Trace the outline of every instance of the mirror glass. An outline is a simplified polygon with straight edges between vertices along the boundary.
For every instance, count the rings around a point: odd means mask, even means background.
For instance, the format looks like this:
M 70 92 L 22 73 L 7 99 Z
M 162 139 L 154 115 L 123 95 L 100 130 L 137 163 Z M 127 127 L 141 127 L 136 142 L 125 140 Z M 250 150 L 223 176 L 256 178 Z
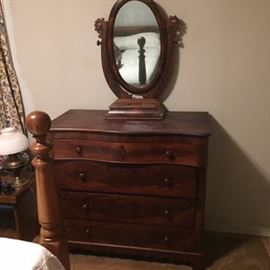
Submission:
M 159 66 L 161 50 L 160 33 L 158 24 L 152 10 L 147 5 L 140 1 L 132 0 L 123 5 L 118 12 L 115 21 L 113 31 L 113 42 L 115 63 L 122 78 L 128 84 L 139 88 L 146 87 L 155 77 Z

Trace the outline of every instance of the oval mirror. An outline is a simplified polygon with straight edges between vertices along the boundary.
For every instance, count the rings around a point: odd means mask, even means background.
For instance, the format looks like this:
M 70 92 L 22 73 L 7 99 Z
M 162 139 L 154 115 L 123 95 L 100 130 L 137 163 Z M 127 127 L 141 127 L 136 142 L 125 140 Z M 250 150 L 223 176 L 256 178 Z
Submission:
M 97 45 L 101 45 L 101 49 L 102 67 L 107 83 L 118 99 L 112 104 L 105 118 L 110 119 L 149 119 L 162 120 L 166 114 L 166 109 L 160 99 L 161 95 L 165 90 L 172 73 L 174 57 L 172 52 L 174 51 L 174 44 L 178 44 L 181 30 L 181 21 L 175 16 L 167 16 L 160 6 L 152 0 L 117 0 L 111 10 L 108 21 L 101 17 L 95 21 L 95 28 L 101 40 L 97 40 Z
M 142 2 L 137 0 L 131 0 L 133 1 L 126 2 L 119 10 L 116 16 L 113 28 L 113 46 L 114 58 L 119 74 L 126 84 L 136 88 L 145 88 L 152 82 L 156 75 L 159 67 L 160 61 L 161 50 L 160 29 L 155 16 L 149 6 Z

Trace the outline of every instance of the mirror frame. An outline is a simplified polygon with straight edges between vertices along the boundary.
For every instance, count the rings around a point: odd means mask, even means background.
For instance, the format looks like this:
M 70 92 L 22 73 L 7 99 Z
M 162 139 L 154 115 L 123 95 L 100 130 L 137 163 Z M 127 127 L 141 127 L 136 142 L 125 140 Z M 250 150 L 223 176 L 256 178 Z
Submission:
M 118 98 L 131 98 L 134 96 L 141 96 L 145 99 L 156 98 L 163 92 L 169 80 L 169 76 L 173 65 L 172 58 L 173 52 L 172 50 L 173 42 L 179 42 L 174 39 L 180 27 L 180 20 L 175 16 L 171 16 L 168 18 L 157 4 L 152 0 L 136 0 L 143 3 L 149 7 L 153 14 L 157 22 L 159 28 L 160 34 L 161 50 L 160 55 L 159 66 L 153 79 L 149 84 L 144 87 L 136 87 L 129 84 L 121 77 L 114 57 L 113 42 L 114 25 L 118 13 L 122 6 L 129 2 L 134 0 L 118 0 L 112 8 L 107 22 L 103 19 L 97 19 L 95 23 L 95 28 L 98 33 L 101 40 L 96 43 L 101 46 L 102 64 L 104 74 L 107 82 L 111 89 Z
M 124 80 L 120 74 L 115 61 L 114 54 L 113 46 L 113 42 L 107 42 L 107 46 L 108 58 L 109 62 L 111 63 L 112 69 L 116 78 L 124 89 L 130 93 L 136 95 L 144 95 L 151 91 L 155 86 L 159 78 L 163 68 L 165 57 L 164 53 L 167 47 L 167 42 L 165 38 L 167 29 L 166 28 L 166 24 L 163 17 L 155 4 L 152 0 L 148 0 L 144 1 L 140 0 L 135 0 L 137 1 L 143 3 L 151 10 L 156 21 L 159 29 L 160 37 L 160 54 L 158 63 L 158 67 L 153 79 L 146 86 L 142 87 L 136 87 L 130 84 Z M 122 0 L 117 2 L 113 7 L 109 16 L 108 29 L 107 36 L 109 41 L 113 41 L 114 35 L 114 28 L 118 13 L 123 6 L 129 2 L 134 1 L 134 0 Z

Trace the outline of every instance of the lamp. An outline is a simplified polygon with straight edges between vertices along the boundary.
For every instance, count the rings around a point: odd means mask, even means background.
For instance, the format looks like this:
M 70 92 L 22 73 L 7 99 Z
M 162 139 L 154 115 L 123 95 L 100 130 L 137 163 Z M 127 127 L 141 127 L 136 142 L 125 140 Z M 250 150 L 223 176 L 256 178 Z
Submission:
M 14 180 L 12 184 L 12 188 L 18 189 L 25 184 L 20 177 L 20 170 L 25 166 L 26 166 L 28 161 L 20 156 L 20 153 L 24 151 L 28 148 L 28 139 L 23 133 L 16 131 L 14 127 L 9 127 L 1 130 L 0 139 L 0 155 L 7 156 L 3 165 L 3 169 L 10 170 L 14 172 Z

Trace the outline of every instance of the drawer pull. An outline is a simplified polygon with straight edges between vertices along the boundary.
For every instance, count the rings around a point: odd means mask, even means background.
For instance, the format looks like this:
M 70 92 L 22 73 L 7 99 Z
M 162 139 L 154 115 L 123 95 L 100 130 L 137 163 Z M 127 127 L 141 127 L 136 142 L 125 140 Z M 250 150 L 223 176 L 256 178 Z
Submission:
M 76 146 L 75 149 L 76 153 L 80 156 L 82 155 L 83 151 L 83 147 L 81 146 Z
M 167 236 L 165 236 L 164 239 L 165 244 L 168 246 L 170 246 L 170 238 Z
M 89 208 L 88 204 L 83 204 L 82 207 L 81 207 L 84 212 L 88 212 Z
M 174 153 L 170 150 L 166 150 L 165 154 L 170 161 L 172 161 L 176 158 L 175 157 Z
M 80 172 L 78 175 L 78 177 L 80 180 L 81 181 L 84 183 L 87 182 L 86 174 L 84 172 Z
M 85 235 L 89 238 L 92 238 L 92 233 L 91 229 L 87 228 L 85 231 Z
M 171 218 L 171 214 L 170 210 L 167 210 L 167 209 L 163 211 L 164 216 L 168 219 L 170 219 Z
M 172 181 L 168 178 L 164 178 L 163 182 L 164 186 L 168 187 L 172 187 Z

